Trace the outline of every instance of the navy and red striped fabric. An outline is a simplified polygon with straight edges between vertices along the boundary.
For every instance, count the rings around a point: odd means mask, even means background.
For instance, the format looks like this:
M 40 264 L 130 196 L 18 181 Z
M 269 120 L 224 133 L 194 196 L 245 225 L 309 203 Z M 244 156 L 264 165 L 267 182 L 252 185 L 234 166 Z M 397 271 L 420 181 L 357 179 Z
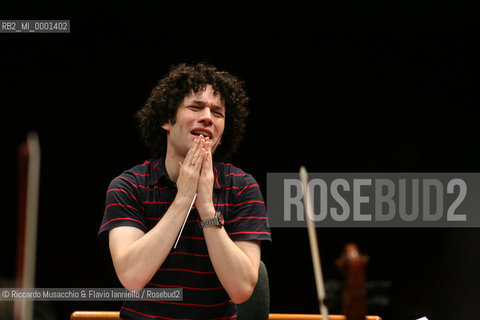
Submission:
M 121 316 L 128 319 L 236 319 L 237 309 L 220 283 L 211 263 L 202 230 L 199 225 L 199 216 L 194 206 L 187 221 L 176 249 L 171 251 L 159 270 L 146 287 L 183 288 L 183 300 L 174 302 L 162 301 L 125 301 L 121 310 Z M 147 160 L 142 164 L 124 172 L 110 183 L 106 198 L 106 206 L 99 234 L 119 226 L 130 226 L 138 228 L 146 233 L 156 225 L 175 198 L 177 190 L 173 182 L 168 179 L 163 158 Z M 214 161 L 214 188 L 213 197 L 215 208 L 223 214 L 225 221 L 225 230 L 233 241 L 246 240 L 271 240 L 264 202 L 259 186 L 253 177 L 233 165 Z

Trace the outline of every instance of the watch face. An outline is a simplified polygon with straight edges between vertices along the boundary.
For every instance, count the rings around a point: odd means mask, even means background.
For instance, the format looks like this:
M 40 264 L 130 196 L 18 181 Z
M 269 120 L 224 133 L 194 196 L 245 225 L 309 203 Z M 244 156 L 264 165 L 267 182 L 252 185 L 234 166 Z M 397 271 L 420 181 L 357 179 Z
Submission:
M 222 213 L 219 211 L 217 211 L 217 214 L 218 220 L 221 226 L 225 225 L 224 224 L 224 219 Z

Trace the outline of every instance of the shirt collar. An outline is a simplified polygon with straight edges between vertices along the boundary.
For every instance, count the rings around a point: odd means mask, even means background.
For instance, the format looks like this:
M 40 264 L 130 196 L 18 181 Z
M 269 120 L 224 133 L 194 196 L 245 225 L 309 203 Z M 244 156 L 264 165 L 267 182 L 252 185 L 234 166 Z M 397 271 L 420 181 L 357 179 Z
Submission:
M 169 179 L 166 171 L 164 157 L 154 159 L 150 161 L 149 175 L 147 181 L 149 186 L 154 186 L 162 182 L 162 184 L 168 184 L 169 180 L 172 184 L 173 182 Z
M 147 181 L 149 186 L 164 185 L 172 187 L 176 187 L 175 183 L 169 179 L 166 169 L 165 164 L 165 158 L 161 157 L 150 161 L 150 167 L 148 179 Z M 223 177 L 223 167 L 221 163 L 213 159 L 214 182 L 213 189 L 216 190 L 220 189 L 225 188 L 225 183 Z

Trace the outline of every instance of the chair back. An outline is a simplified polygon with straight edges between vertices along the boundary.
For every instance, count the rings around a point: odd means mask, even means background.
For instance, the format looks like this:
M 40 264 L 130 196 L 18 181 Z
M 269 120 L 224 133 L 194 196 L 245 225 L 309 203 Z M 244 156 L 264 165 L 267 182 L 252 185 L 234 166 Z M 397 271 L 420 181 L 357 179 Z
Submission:
M 265 264 L 261 260 L 260 262 L 259 271 L 257 283 L 250 299 L 243 303 L 237 305 L 238 313 L 238 319 L 240 320 L 244 319 L 259 320 L 269 320 L 270 300 L 270 296 L 268 274 Z

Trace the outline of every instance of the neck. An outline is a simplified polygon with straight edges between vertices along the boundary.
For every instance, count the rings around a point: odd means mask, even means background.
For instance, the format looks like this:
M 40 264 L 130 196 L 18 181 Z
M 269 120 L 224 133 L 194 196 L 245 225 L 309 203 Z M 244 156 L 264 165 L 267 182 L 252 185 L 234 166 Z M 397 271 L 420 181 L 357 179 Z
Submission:
M 167 150 L 165 158 L 165 166 L 169 179 L 173 181 L 174 182 L 176 182 L 178 178 L 180 166 L 180 163 L 184 161 L 184 157 L 177 154 L 173 152 L 168 152 L 172 149 L 171 148 L 167 148 Z

